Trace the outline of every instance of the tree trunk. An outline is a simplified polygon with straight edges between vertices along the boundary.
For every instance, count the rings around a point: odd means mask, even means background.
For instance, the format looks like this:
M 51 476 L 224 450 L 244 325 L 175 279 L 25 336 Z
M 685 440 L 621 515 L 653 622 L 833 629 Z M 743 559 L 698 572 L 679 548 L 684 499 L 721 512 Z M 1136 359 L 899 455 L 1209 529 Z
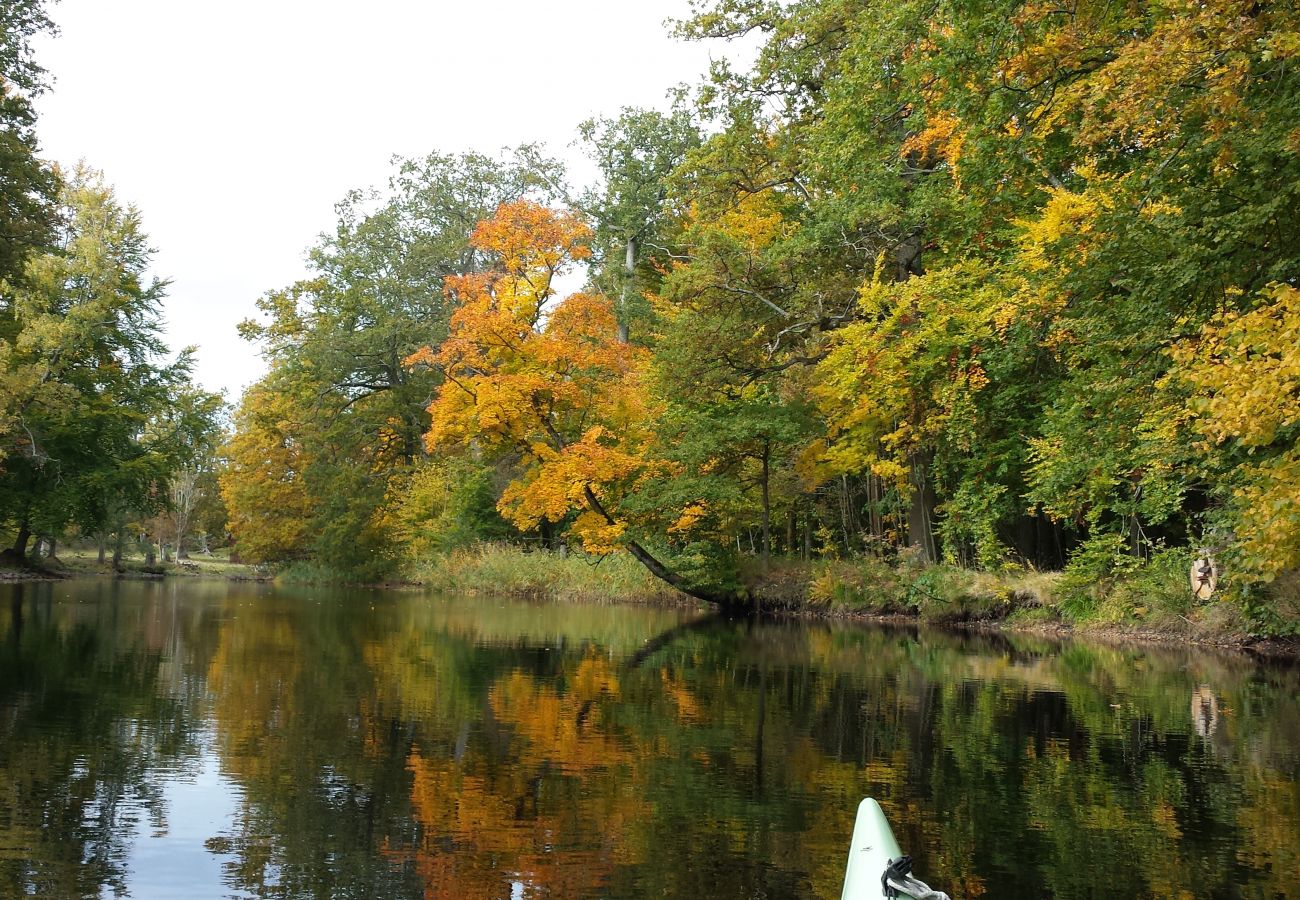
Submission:
M 797 507 L 793 501 L 787 511 L 786 533 L 785 542 L 785 552 L 790 556 L 794 556 L 796 552 L 796 540 L 798 521 Z
M 771 531 L 770 522 L 770 444 L 764 446 L 761 462 L 761 480 L 762 530 L 760 554 L 761 570 L 764 575 L 768 574 L 770 563 Z
M 873 549 L 878 553 L 884 534 L 883 523 L 880 508 L 883 493 L 880 477 L 871 472 L 867 477 L 868 499 L 868 514 L 869 528 L 872 539 Z
M 928 476 L 929 462 L 929 453 L 915 455 L 911 460 L 913 489 L 908 516 L 908 532 L 910 545 L 918 548 L 923 560 L 927 562 L 937 562 L 939 554 L 933 526 L 934 510 L 937 500 Z
M 56 539 L 52 536 L 47 536 L 46 541 L 46 558 L 53 560 L 56 559 Z
M 629 236 L 626 244 L 625 253 L 624 282 L 622 288 L 617 318 L 618 324 L 618 340 L 622 343 L 627 343 L 629 339 L 629 310 L 631 297 L 633 292 L 636 260 L 636 238 Z
M 683 593 L 700 600 L 733 608 L 739 605 L 741 599 L 734 594 L 720 592 L 698 587 L 690 584 L 676 572 L 667 567 L 636 541 L 629 541 L 626 546 L 630 553 L 653 575 Z M 584 497 L 589 508 L 611 525 L 618 524 L 606 510 L 589 485 L 584 487 Z
M 124 551 L 125 535 L 124 527 L 119 523 L 115 536 L 114 549 L 112 559 L 112 566 L 114 570 L 120 570 L 121 568 Z
M 852 524 L 850 502 L 850 494 L 847 474 L 841 475 L 840 490 L 841 524 L 846 558 L 852 556 L 853 551 L 852 540 Z
M 812 525 L 813 521 L 811 500 L 805 497 L 804 506 L 804 520 L 803 539 L 802 556 L 805 561 L 810 560 L 812 551 Z
M 31 535 L 30 527 L 25 519 L 20 523 L 12 549 L 14 553 L 20 560 L 25 559 Z
M 1143 558 L 1144 543 L 1144 534 L 1138 516 L 1134 513 L 1130 518 L 1129 528 L 1130 554 L 1134 557 L 1139 559 Z

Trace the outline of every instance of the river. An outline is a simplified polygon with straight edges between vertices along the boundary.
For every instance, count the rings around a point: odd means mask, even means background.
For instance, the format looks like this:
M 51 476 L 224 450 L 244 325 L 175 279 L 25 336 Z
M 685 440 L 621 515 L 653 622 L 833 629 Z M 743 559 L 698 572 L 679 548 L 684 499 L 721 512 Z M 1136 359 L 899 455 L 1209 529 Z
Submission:
M 921 877 L 958 898 L 1300 896 L 1300 669 L 1189 649 L 1139 648 L 820 622 L 726 621 L 691 611 L 275 586 L 199 579 L 148 582 L 89 580 L 0 586 L 0 896 L 245 898 L 838 898 L 856 803 L 877 796 Z

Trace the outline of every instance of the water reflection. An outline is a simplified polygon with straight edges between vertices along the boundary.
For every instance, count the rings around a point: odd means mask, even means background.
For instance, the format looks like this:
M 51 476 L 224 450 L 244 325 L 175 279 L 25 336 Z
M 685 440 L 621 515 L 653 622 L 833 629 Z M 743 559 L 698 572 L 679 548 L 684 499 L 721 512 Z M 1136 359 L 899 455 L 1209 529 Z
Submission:
M 1296 896 L 1300 856 L 1300 680 L 1294 670 L 1182 650 L 1118 648 L 898 630 L 699 619 L 680 611 L 453 600 L 420 595 L 294 591 L 195 580 L 154 585 L 101 581 L 2 587 L 0 619 L 0 895 L 260 897 L 837 897 L 856 800 L 877 795 L 926 878 L 956 896 Z

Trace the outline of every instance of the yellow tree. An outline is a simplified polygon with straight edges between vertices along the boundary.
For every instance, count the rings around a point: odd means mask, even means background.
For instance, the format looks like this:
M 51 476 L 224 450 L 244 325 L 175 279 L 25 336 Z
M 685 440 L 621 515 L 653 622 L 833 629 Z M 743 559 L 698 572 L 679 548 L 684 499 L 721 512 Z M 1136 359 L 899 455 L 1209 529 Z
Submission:
M 1235 574 L 1242 580 L 1268 582 L 1287 571 L 1300 568 L 1300 394 L 1300 289 L 1275 283 L 1263 291 L 1255 308 L 1245 313 L 1227 312 L 1206 325 L 1198 338 L 1174 348 L 1173 355 L 1180 368 L 1173 374 L 1194 388 L 1189 404 L 1193 430 L 1203 438 L 1200 450 L 1212 460 L 1219 456 L 1230 466 L 1224 476 L 1228 524 L 1235 535 L 1241 570 Z
M 288 558 L 303 553 L 308 539 L 308 526 L 313 513 L 313 504 L 304 484 L 303 475 L 307 462 L 301 442 L 295 438 L 294 418 L 297 411 L 292 397 L 264 379 L 247 390 L 235 415 L 235 432 L 223 450 L 229 464 L 219 478 L 221 493 L 229 513 L 230 528 L 236 536 L 241 554 L 249 561 L 258 562 Z
M 472 238 L 474 247 L 498 260 L 491 271 L 447 278 L 446 290 L 456 306 L 447 340 L 436 350 L 426 346 L 407 359 L 408 364 L 436 366 L 445 379 L 429 409 L 433 421 L 425 440 L 431 454 L 461 450 L 519 455 L 524 462 L 521 474 L 507 486 L 498 506 L 503 515 L 522 530 L 538 527 L 544 520 L 555 524 L 577 512 L 573 528 L 587 550 L 601 555 L 625 547 L 658 578 L 701 599 L 721 599 L 691 585 L 647 551 L 628 531 L 629 522 L 620 513 L 620 502 L 641 480 L 663 469 L 648 451 L 651 440 L 646 386 L 647 351 L 619 340 L 614 307 L 606 297 L 581 292 L 555 302 L 555 279 L 588 255 L 589 229 L 578 217 L 520 201 L 502 205 L 494 217 L 481 223 Z

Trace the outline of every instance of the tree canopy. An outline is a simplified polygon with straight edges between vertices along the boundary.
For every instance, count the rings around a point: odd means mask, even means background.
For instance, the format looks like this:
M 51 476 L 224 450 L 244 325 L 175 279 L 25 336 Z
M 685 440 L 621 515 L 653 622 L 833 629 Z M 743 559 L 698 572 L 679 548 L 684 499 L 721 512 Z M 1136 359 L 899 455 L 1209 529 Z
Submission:
M 265 341 L 274 367 L 263 388 L 289 397 L 303 484 L 331 468 L 308 492 L 329 524 L 347 520 L 337 497 L 367 497 L 352 521 L 373 531 L 385 566 L 400 569 L 404 546 L 448 546 L 414 537 L 451 503 L 484 529 L 451 527 L 459 543 L 513 526 L 517 540 L 633 553 L 696 594 L 742 593 L 738 572 L 775 555 L 920 557 L 989 570 L 1026 565 L 1104 571 L 1195 548 L 1222 556 L 1239 596 L 1255 596 L 1295 568 L 1300 537 L 1290 332 L 1300 254 L 1300 132 L 1295 123 L 1300 23 L 1292 6 L 1233 0 L 1045 5 L 1029 0 L 969 3 L 862 0 L 711 0 L 674 27 L 685 40 L 758 40 L 752 66 L 715 62 L 705 81 L 668 111 L 625 109 L 579 127 L 599 176 L 588 191 L 567 191 L 562 173 L 525 152 L 530 171 L 467 165 L 455 176 L 414 165 L 362 214 L 359 194 L 340 207 L 340 231 L 314 253 L 319 278 L 266 298 L 270 323 L 248 331 Z M 455 182 L 456 217 L 400 213 Z M 554 280 L 568 261 L 586 266 L 587 287 L 563 300 Z M 325 526 L 291 553 L 323 554 Z M 425 236 L 412 244 L 401 229 L 419 220 Z

